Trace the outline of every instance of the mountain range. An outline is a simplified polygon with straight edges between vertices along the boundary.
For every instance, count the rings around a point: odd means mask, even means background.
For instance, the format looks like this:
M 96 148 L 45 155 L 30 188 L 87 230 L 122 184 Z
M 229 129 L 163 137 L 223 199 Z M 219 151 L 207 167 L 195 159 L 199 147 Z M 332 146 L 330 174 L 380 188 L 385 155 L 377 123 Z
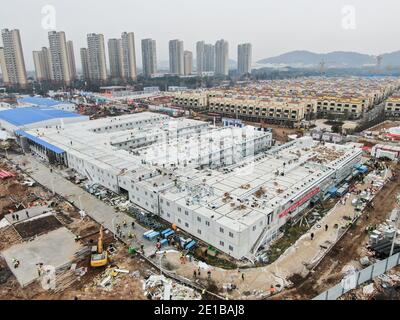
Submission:
M 262 59 L 256 62 L 259 64 L 264 65 L 298 67 L 319 67 L 323 61 L 325 68 L 357 68 L 367 66 L 373 66 L 377 65 L 377 57 L 372 55 L 365 54 L 354 52 L 338 51 L 326 53 L 317 53 L 303 50 L 301 51 L 292 51 L 273 57 Z M 389 53 L 387 53 L 380 55 L 381 59 L 381 66 L 386 67 L 390 66 L 395 67 L 400 66 L 400 51 Z

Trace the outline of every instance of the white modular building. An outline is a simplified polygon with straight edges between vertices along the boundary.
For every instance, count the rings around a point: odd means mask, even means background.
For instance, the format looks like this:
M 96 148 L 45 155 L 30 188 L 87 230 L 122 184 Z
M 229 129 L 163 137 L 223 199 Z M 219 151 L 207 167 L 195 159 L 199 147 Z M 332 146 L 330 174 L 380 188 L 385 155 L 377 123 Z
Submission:
M 278 236 L 280 227 L 290 218 L 295 218 L 312 202 L 316 202 L 326 194 L 328 189 L 337 185 L 352 173 L 355 165 L 361 161 L 361 149 L 351 145 L 340 145 L 315 141 L 310 137 L 303 137 L 273 148 L 271 133 L 257 130 L 253 127 L 215 127 L 201 121 L 171 118 L 165 115 L 146 112 L 137 114 L 89 121 L 67 125 L 60 129 L 44 128 L 26 133 L 62 151 L 62 156 L 56 160 L 85 176 L 91 181 L 102 185 L 116 192 L 126 194 L 133 203 L 171 223 L 195 237 L 238 259 L 245 257 L 253 259 L 260 246 L 267 245 Z M 38 147 L 36 141 L 31 141 L 32 150 L 46 160 L 47 153 Z

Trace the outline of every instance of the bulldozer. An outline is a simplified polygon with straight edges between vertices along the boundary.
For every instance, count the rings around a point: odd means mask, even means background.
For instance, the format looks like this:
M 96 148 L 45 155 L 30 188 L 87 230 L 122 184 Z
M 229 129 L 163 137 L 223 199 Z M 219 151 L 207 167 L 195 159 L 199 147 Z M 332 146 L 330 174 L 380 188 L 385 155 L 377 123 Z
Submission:
M 99 267 L 107 265 L 108 261 L 108 254 L 106 250 L 104 250 L 103 245 L 103 229 L 101 225 L 99 235 L 98 242 L 97 246 L 93 246 L 92 249 L 91 259 L 90 263 L 91 267 Z

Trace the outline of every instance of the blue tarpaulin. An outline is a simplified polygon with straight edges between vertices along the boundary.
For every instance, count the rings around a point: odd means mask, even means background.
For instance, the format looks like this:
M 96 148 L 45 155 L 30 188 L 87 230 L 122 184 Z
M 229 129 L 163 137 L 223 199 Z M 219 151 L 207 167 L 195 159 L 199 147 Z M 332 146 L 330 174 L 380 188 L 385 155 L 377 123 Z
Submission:
M 22 130 L 19 130 L 15 131 L 15 133 L 16 135 L 25 137 L 30 140 L 42 146 L 47 149 L 52 151 L 58 154 L 61 154 L 65 152 L 65 151 L 45 141 L 26 132 Z
M 25 103 L 23 104 L 27 103 L 38 106 L 43 107 L 51 107 L 56 105 L 65 104 L 70 104 L 70 102 L 68 102 L 60 101 L 48 98 L 39 97 L 35 97 L 27 96 L 29 97 L 24 97 L 18 100 L 20 101 L 18 102 Z
M 10 109 L 0 111 L 0 119 L 9 123 L 15 126 L 22 126 L 49 120 L 67 118 L 81 117 L 81 115 L 76 113 L 50 108 L 26 107 Z
M 335 187 L 333 187 L 329 189 L 328 192 L 329 194 L 334 195 L 335 195 L 338 189 Z
M 358 171 L 362 173 L 364 173 L 368 172 L 368 168 L 364 165 L 362 165 L 356 169 L 358 170 Z

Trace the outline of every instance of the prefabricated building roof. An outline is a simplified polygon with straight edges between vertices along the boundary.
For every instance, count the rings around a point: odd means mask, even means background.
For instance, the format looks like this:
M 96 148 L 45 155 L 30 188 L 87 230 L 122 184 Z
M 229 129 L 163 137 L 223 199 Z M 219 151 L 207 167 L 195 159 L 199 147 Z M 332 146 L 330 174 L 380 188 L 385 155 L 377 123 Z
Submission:
M 27 125 L 44 121 L 56 119 L 61 118 L 65 118 L 82 117 L 79 114 L 62 110 L 50 108 L 25 107 L 23 108 L 19 108 L 11 109 L 0 111 L 0 120 L 3 120 L 16 126 L 20 126 Z
M 41 107 L 52 107 L 57 105 L 68 104 L 73 104 L 70 102 L 68 102 L 56 100 L 48 98 L 39 97 L 35 97 L 27 96 L 29 97 L 24 97 L 18 100 L 21 103 L 25 103 L 38 106 Z
M 65 152 L 65 151 L 45 141 L 26 132 L 22 130 L 16 130 L 15 133 L 16 135 L 25 137 L 34 142 L 58 154 L 61 154 Z

